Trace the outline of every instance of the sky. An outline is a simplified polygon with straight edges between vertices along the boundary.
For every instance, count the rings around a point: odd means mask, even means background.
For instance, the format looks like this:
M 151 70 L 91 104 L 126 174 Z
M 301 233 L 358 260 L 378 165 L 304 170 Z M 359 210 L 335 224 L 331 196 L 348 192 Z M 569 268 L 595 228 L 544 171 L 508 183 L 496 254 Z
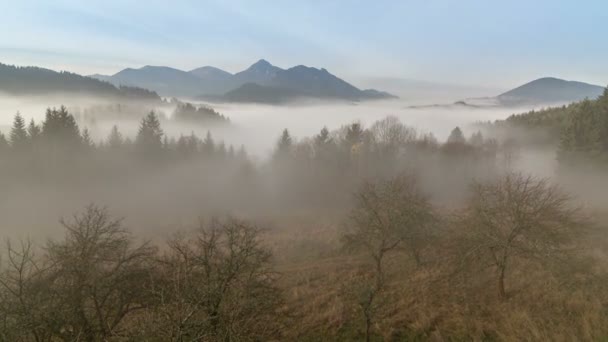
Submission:
M 508 88 L 539 77 L 550 76 L 604 85 L 608 84 L 608 0 L 499 0 L 377 0 L 373 1 L 345 0 L 199 0 L 195 1 L 121 0 L 0 0 L 0 63 L 38 66 L 87 74 L 113 74 L 127 67 L 137 68 L 146 65 L 164 65 L 186 70 L 209 64 L 236 73 L 263 57 L 280 68 L 302 64 L 326 69 L 346 79 L 384 78 L 421 80 L 449 84 L 504 87 Z

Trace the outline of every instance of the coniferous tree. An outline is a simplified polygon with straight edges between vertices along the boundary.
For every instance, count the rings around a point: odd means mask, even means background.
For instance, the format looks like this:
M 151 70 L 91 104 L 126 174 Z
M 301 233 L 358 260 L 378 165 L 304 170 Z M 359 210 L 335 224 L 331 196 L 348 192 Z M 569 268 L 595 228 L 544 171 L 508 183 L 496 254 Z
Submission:
M 321 148 L 329 143 L 331 143 L 332 140 L 330 136 L 329 131 L 327 127 L 323 127 L 320 132 L 320 133 L 316 135 L 314 139 L 315 147 Z
M 450 144 L 465 144 L 466 140 L 462 131 L 459 127 L 455 127 L 451 132 L 449 138 L 448 136 L 447 143 Z
M 483 135 L 480 130 L 477 132 L 472 134 L 469 140 L 470 144 L 476 147 L 479 147 L 483 145 L 484 141 Z
M 315 155 L 320 158 L 329 153 L 329 147 L 334 143 L 332 137 L 331 139 L 330 133 L 327 127 L 323 127 L 319 134 L 314 137 L 314 143 Z
M 87 149 L 91 149 L 95 147 L 95 145 L 90 135 L 88 128 L 84 128 L 82 135 L 82 143 L 84 148 Z
M 119 132 L 118 128 L 115 124 L 112 128 L 110 133 L 107 139 L 107 146 L 111 149 L 115 150 L 121 148 L 124 143 L 123 137 L 121 133 Z
M 597 112 L 599 124 L 599 147 L 604 154 L 608 154 L 608 86 L 604 91 L 603 95 L 597 99 Z
M 41 130 L 40 126 L 35 123 L 34 119 L 31 119 L 29 124 L 27 130 L 28 135 L 31 142 L 34 143 L 38 140 L 41 134 Z
M 560 148 L 561 154 L 565 153 L 576 152 L 574 153 L 588 152 L 592 151 L 598 145 L 600 133 L 600 127 L 594 109 L 594 104 L 589 100 L 584 100 L 576 111 L 571 115 L 570 120 L 561 135 Z
M 147 116 L 143 118 L 137 135 L 135 140 L 135 144 L 138 150 L 146 154 L 158 154 L 163 148 L 163 143 L 162 138 L 164 134 L 159 121 L 158 117 L 154 111 L 151 111 Z
M 224 141 L 222 141 L 218 144 L 217 149 L 217 154 L 220 158 L 224 159 L 227 155 L 227 150 Z
M 26 130 L 25 121 L 18 111 L 14 118 L 13 125 L 10 134 L 11 145 L 13 149 L 17 150 L 21 150 L 28 145 L 28 135 Z
M 45 121 L 43 122 L 41 135 L 49 142 L 55 144 L 59 143 L 65 146 L 77 146 L 81 142 L 81 138 L 78 126 L 73 116 L 67 110 L 65 106 L 61 106 L 59 110 L 55 109 L 47 109 Z
M 363 142 L 364 131 L 362 126 L 360 122 L 356 122 L 351 124 L 347 127 L 347 129 L 345 139 L 345 140 L 349 146 L 350 147 L 354 146 L 362 142 Z
M 208 130 L 205 138 L 202 144 L 202 152 L 208 157 L 212 156 L 214 154 L 215 150 L 215 143 L 211 134 Z
M 284 129 L 281 136 L 278 140 L 276 146 L 274 156 L 275 159 L 283 159 L 287 157 L 291 154 L 293 147 L 293 141 L 288 129 Z

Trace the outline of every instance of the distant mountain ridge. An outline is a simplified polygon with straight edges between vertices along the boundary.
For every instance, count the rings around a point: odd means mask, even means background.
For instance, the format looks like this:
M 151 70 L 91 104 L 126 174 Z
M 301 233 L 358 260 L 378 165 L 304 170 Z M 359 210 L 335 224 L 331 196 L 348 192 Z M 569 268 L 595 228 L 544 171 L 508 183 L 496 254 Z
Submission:
M 604 87 L 576 81 L 569 81 L 552 77 L 545 77 L 534 80 L 497 96 L 496 98 L 500 104 L 507 105 L 534 104 L 568 103 L 582 100 L 586 98 L 594 99 L 600 96 L 604 92 Z
M 116 85 L 121 84 L 142 87 L 156 91 L 165 96 L 177 96 L 211 98 L 224 101 L 250 102 L 279 103 L 298 97 L 329 99 L 358 100 L 389 98 L 396 97 L 390 94 L 372 89 L 362 90 L 335 76 L 324 69 L 318 69 L 301 65 L 286 69 L 278 68 L 262 58 L 244 71 L 233 74 L 217 68 L 208 66 L 195 69 L 188 72 L 167 67 L 146 66 L 139 69 L 125 69 L 112 76 L 91 75 L 99 79 L 108 81 Z M 258 100 L 256 94 L 261 96 Z
M 59 72 L 48 69 L 36 67 L 19 67 L 0 63 L 0 92 L 15 95 L 44 95 L 58 93 L 64 93 L 102 97 L 150 101 L 148 100 L 160 101 L 161 99 L 157 93 L 137 87 L 123 86 L 115 86 L 109 83 L 95 78 L 83 76 L 65 71 Z

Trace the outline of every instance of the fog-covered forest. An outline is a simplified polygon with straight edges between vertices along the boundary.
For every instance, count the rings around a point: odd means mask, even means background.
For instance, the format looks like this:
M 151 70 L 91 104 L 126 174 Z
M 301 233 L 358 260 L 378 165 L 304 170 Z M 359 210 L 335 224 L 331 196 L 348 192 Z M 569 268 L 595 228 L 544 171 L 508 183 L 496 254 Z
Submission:
M 520 0 L 500 1 L 342 1 L 185 0 L 167 1 L 24 1 L 3 1 L 0 23 L 0 342 L 297 342 L 608 341 L 608 94 L 607 1 Z
M 0 338 L 7 341 L 142 340 L 208 341 L 277 340 L 421 340 L 463 339 L 516 340 L 522 339 L 595 340 L 607 335 L 608 319 L 603 304 L 607 299 L 605 262 L 607 210 L 604 192 L 608 112 L 607 93 L 597 99 L 515 115 L 492 123 L 479 123 L 473 128 L 454 127 L 446 139 L 439 140 L 431 132 L 422 132 L 391 115 L 366 125 L 359 121 L 345 123 L 336 130 L 321 126 L 313 136 L 296 137 L 287 129 L 275 132 L 273 152 L 264 158 L 252 157 L 246 145 L 232 146 L 213 134 L 214 128 L 234 124 L 212 108 L 177 101 L 170 116 L 137 106 L 102 105 L 73 113 L 65 107 L 49 108 L 38 122 L 18 112 L 0 138 L 2 217 L 4 242 L 0 278 Z M 139 116 L 137 130 L 127 135 L 117 123 L 103 137 L 93 138 L 87 126 L 102 120 L 128 122 Z M 205 134 L 168 135 L 163 126 L 184 122 Z M 537 169 L 532 151 L 545 154 L 541 160 L 554 160 L 554 167 Z

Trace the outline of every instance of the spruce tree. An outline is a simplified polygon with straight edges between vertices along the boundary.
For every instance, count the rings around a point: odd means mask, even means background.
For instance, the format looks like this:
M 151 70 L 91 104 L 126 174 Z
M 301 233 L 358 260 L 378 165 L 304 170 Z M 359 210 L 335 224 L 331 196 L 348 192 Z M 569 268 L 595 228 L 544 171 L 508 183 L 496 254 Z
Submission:
M 351 147 L 360 143 L 363 142 L 363 138 L 364 134 L 363 128 L 361 124 L 357 122 L 350 124 L 347 128 L 346 133 L 345 140 L 349 147 Z
M 462 131 L 459 127 L 455 127 L 451 132 L 449 138 L 448 136 L 447 143 L 450 144 L 465 144 L 466 140 Z
M 81 138 L 78 126 L 73 116 L 67 110 L 65 106 L 61 106 L 59 110 L 55 109 L 47 109 L 45 120 L 42 125 L 42 135 L 49 143 L 59 143 L 66 146 L 77 146 L 81 143 Z
M 27 133 L 24 119 L 23 119 L 18 111 L 14 118 L 13 125 L 10 134 L 11 145 L 13 149 L 17 150 L 21 150 L 25 148 L 28 144 L 28 135 Z
M 288 129 L 284 129 L 280 137 L 277 142 L 274 155 L 274 159 L 283 159 L 287 157 L 291 154 L 293 146 L 293 141 Z
M 215 152 L 215 143 L 210 131 L 207 131 L 206 137 L 203 141 L 202 146 L 202 153 L 208 157 L 212 156 Z
M 163 148 L 163 142 L 162 138 L 164 134 L 157 115 L 152 110 L 147 116 L 143 118 L 137 135 L 135 141 L 136 148 L 141 152 L 151 155 L 159 153 Z
M 82 135 L 82 144 L 84 149 L 93 149 L 95 146 L 94 142 L 93 142 L 89 132 L 88 128 L 84 128 Z
M 121 147 L 124 143 L 123 137 L 121 133 L 119 132 L 118 128 L 115 124 L 112 128 L 110 133 L 107 139 L 107 146 L 111 149 L 115 150 L 121 148 Z
M 41 133 L 41 129 L 40 126 L 35 123 L 34 119 L 31 119 L 29 124 L 27 130 L 28 135 L 31 142 L 34 143 L 39 139 Z

